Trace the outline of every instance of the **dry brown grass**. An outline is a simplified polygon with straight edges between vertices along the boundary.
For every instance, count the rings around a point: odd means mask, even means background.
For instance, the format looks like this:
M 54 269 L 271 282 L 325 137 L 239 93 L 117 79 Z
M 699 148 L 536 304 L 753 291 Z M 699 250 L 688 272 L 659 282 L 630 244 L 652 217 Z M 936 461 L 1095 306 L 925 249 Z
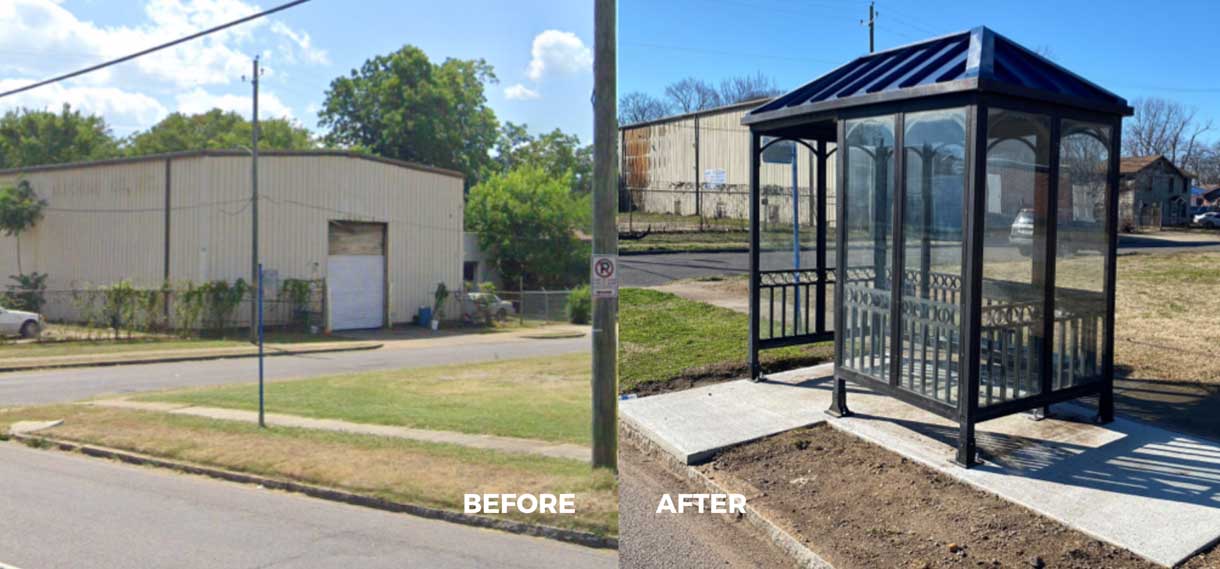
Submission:
M 6 432 L 8 424 L 20 420 L 65 419 L 64 425 L 46 432 L 48 436 L 217 467 L 344 489 L 400 502 L 460 511 L 464 493 L 576 493 L 577 515 L 505 515 L 506 518 L 609 535 L 617 534 L 617 488 L 612 473 L 592 470 L 587 464 L 574 461 L 519 455 L 379 437 L 351 435 L 299 429 L 260 430 L 254 425 L 156 413 L 70 405 L 0 411 L 0 432 Z

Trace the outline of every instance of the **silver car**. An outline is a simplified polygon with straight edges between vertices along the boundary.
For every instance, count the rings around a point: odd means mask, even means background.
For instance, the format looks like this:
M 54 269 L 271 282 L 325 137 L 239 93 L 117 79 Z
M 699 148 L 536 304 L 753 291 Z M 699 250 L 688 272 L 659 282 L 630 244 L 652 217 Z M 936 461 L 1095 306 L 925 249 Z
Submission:
M 1026 256 L 1030 255 L 1033 246 L 1034 228 L 1034 213 L 1032 209 L 1022 209 L 1015 218 L 1010 228 L 1009 243 L 1017 248 L 1021 255 Z
M 468 293 L 463 309 L 466 314 L 472 316 L 478 313 L 480 305 L 486 306 L 488 314 L 493 315 L 496 320 L 501 321 L 505 321 L 510 316 L 515 314 L 516 312 L 512 302 L 500 299 L 497 295 L 484 292 L 477 292 L 473 293 Z
M 1220 212 L 1204 212 L 1193 217 L 1193 223 L 1205 227 L 1214 227 L 1212 228 L 1220 227 Z
M 37 338 L 45 327 L 45 318 L 39 314 L 0 307 L 0 337 L 11 336 L 19 336 L 23 338 Z

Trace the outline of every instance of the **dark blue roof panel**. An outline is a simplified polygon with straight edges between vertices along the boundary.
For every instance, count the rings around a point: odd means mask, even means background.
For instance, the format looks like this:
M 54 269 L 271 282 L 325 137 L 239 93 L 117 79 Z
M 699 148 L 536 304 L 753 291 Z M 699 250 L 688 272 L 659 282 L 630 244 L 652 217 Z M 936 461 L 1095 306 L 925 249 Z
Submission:
M 775 111 L 812 112 L 831 107 L 839 108 L 878 101 L 878 96 L 899 98 L 932 94 L 931 85 L 952 83 L 961 90 L 1007 87 L 1028 97 L 1038 97 L 1104 111 L 1130 113 L 1126 101 L 985 27 L 936 38 L 860 57 L 791 92 L 776 98 L 750 112 L 744 122 L 764 119 Z

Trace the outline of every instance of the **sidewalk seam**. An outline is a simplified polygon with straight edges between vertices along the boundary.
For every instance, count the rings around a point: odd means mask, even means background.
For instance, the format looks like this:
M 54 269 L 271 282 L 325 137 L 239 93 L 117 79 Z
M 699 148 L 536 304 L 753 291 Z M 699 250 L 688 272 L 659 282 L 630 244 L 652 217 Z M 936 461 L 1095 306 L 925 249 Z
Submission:
M 535 537 L 543 538 L 599 549 L 618 549 L 618 538 L 599 536 L 591 533 L 511 520 L 500 519 L 387 500 L 343 490 L 284 479 L 273 478 L 215 467 L 168 459 L 123 450 L 28 434 L 11 434 L 12 439 L 26 444 L 47 445 L 62 451 L 77 452 L 91 457 L 115 460 L 133 465 L 158 467 L 185 473 L 304 495 L 320 499 L 395 513 L 403 513 L 417 517 Z

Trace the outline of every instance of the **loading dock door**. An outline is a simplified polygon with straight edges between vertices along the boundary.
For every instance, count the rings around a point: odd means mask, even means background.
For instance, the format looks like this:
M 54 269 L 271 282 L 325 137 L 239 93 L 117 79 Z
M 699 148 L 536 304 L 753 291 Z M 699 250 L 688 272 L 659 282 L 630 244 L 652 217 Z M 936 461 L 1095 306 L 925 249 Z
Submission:
M 346 222 L 331 221 L 328 229 L 329 251 L 327 267 L 327 286 L 329 302 L 330 328 L 334 331 L 375 328 L 383 326 L 385 311 L 385 225 L 378 223 Z

